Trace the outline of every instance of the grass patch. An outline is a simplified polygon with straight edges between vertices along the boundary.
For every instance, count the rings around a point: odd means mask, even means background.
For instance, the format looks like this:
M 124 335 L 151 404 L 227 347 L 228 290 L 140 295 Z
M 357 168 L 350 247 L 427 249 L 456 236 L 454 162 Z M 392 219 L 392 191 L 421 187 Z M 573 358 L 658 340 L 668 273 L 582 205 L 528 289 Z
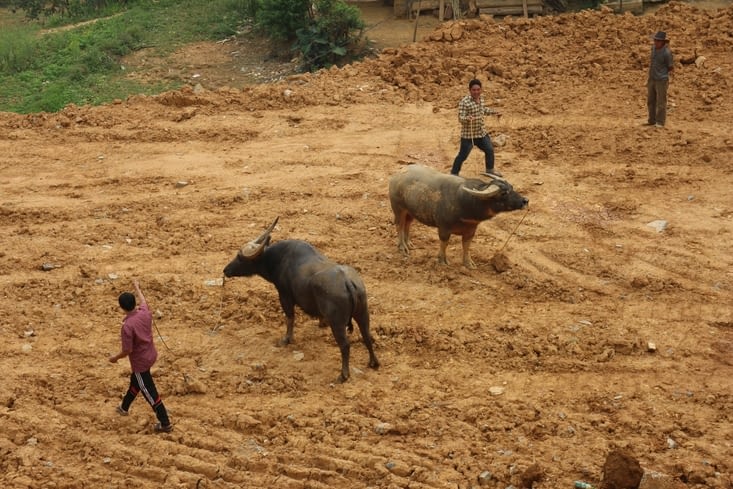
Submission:
M 186 43 L 208 40 L 218 40 L 234 34 L 251 6 L 251 0 L 142 0 L 131 4 L 128 9 L 94 21 L 44 31 L 41 22 L 17 22 L 17 18 L 8 20 L 9 11 L 0 11 L 0 83 L 4 87 L 0 94 L 0 111 L 27 113 L 43 111 L 55 112 L 72 103 L 77 105 L 102 104 L 132 94 L 150 94 L 178 87 L 177 83 L 170 82 L 153 86 L 127 79 L 120 63 L 122 57 L 141 48 L 152 48 L 160 55 L 167 55 Z M 60 25 L 59 19 L 53 19 L 54 25 Z

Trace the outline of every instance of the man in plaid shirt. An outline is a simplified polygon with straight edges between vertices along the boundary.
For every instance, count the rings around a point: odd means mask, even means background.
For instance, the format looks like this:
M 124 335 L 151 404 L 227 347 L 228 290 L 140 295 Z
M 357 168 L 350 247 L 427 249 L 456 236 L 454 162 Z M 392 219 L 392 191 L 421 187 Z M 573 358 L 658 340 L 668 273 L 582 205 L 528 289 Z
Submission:
M 455 159 L 450 174 L 458 175 L 464 162 L 469 155 L 474 145 L 485 153 L 485 175 L 503 176 L 493 168 L 495 158 L 492 144 L 484 125 L 484 115 L 495 115 L 500 118 L 501 113 L 484 106 L 484 101 L 482 95 L 482 86 L 480 80 L 474 79 L 469 82 L 469 94 L 462 98 L 459 103 L 458 117 L 461 124 L 461 140 L 459 152 Z

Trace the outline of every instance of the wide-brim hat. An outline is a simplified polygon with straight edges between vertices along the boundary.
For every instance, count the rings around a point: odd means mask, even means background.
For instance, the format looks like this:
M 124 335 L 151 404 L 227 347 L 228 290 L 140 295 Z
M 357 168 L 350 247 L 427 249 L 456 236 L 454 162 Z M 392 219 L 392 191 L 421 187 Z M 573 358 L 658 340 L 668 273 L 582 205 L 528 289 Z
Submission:
M 653 40 L 666 41 L 664 42 L 669 41 L 669 40 L 666 35 L 666 32 L 662 31 L 659 31 L 651 37 Z

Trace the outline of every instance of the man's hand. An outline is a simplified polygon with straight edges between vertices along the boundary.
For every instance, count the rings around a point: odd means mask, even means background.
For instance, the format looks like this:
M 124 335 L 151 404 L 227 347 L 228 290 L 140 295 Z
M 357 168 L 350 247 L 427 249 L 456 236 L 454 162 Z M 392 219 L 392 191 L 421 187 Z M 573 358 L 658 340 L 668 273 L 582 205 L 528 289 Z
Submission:
M 109 362 L 114 363 L 116 363 L 118 360 L 119 359 L 117 355 L 113 355 L 108 358 Z
M 133 279 L 133 284 L 138 301 L 139 305 L 147 305 L 147 303 L 145 297 L 142 292 L 139 285 L 139 281 L 137 279 Z

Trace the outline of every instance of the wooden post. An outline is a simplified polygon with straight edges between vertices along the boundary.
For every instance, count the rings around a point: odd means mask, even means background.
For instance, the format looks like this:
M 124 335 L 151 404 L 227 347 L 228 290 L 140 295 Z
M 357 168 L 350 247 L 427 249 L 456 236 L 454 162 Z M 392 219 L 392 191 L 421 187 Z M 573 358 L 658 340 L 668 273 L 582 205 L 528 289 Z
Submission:
M 439 0 L 439 21 L 442 22 L 444 21 L 444 14 L 445 4 L 445 0 Z
M 411 41 L 415 42 L 416 40 L 416 35 L 420 13 L 421 5 L 421 0 L 418 1 L 418 6 L 415 21 L 413 35 L 413 40 Z
M 527 0 L 522 0 L 523 12 L 525 18 L 528 18 L 528 11 Z

